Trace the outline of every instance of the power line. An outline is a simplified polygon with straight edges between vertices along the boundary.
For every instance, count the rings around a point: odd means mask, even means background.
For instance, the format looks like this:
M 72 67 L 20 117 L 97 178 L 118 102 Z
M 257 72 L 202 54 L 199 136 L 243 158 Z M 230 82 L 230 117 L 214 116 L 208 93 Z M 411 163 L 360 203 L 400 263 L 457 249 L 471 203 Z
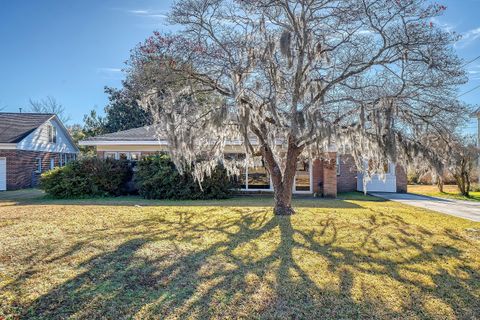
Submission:
M 477 85 L 477 86 L 466 92 L 465 92 L 458 96 L 458 98 L 463 96 L 464 95 L 465 95 L 479 88 L 480 88 L 480 85 Z
M 480 59 L 480 55 L 475 58 L 469 61 L 462 65 L 462 67 L 466 66 L 471 63 L 479 59 Z

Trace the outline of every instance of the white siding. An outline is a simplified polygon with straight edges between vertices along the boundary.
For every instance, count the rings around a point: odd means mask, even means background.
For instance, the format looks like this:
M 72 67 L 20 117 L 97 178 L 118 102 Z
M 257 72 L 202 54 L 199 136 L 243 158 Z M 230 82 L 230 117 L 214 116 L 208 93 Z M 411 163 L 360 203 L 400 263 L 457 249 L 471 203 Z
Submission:
M 51 119 L 53 120 L 48 121 L 34 131 L 23 140 L 17 144 L 17 149 L 22 150 L 36 151 L 49 152 L 70 153 L 74 153 L 78 152 L 76 148 L 70 141 L 67 137 L 67 133 L 65 132 L 63 128 L 56 119 Z M 56 127 L 57 134 L 56 143 L 49 143 L 48 130 L 49 125 Z
M 396 185 L 395 164 L 389 164 L 390 167 L 389 170 L 391 173 L 384 175 L 383 179 L 378 175 L 374 175 L 369 182 L 368 181 L 366 187 L 368 192 L 397 192 Z M 357 190 L 362 192 L 364 191 L 363 184 L 363 174 L 359 172 L 357 180 Z

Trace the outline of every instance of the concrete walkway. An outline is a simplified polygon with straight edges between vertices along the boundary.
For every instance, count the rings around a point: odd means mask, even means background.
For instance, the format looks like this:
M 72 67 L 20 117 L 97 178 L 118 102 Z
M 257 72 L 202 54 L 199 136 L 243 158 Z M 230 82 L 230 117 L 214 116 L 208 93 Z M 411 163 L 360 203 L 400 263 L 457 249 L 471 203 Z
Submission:
M 395 193 L 388 193 L 372 192 L 371 195 L 393 201 L 399 202 L 405 204 L 423 208 L 467 219 L 478 222 L 480 222 L 480 202 L 438 198 L 434 197 L 430 197 L 406 193 L 407 194 Z

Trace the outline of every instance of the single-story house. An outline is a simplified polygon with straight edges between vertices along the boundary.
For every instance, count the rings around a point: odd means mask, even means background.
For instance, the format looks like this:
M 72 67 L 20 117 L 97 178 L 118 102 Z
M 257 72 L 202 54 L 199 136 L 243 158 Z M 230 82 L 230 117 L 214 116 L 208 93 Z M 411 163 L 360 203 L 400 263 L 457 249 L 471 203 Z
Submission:
M 329 154 L 330 160 L 313 159 L 309 161 L 298 163 L 294 189 L 294 193 L 319 194 L 329 197 L 335 197 L 338 192 L 363 191 L 363 175 L 357 172 L 352 156 L 343 154 L 338 156 L 334 147 Z M 168 151 L 168 141 L 164 139 L 158 139 L 154 125 L 138 128 L 92 137 L 80 142 L 80 145 L 96 147 L 98 157 L 105 158 L 126 159 L 135 161 L 143 156 Z M 396 192 L 406 192 L 407 184 L 406 173 L 402 166 L 388 163 L 388 170 L 384 178 L 375 175 L 367 184 L 367 191 Z M 255 167 L 245 168 L 239 178 L 242 190 L 248 192 L 274 191 L 266 169 L 262 164 L 262 159 L 254 159 Z M 232 156 L 246 157 L 240 145 L 231 143 L 226 150 Z
M 57 166 L 62 166 L 68 162 L 76 158 L 79 151 L 72 139 L 68 131 L 55 114 L 33 113 L 0 113 L 0 191 L 21 189 L 36 186 L 38 183 L 40 174 Z

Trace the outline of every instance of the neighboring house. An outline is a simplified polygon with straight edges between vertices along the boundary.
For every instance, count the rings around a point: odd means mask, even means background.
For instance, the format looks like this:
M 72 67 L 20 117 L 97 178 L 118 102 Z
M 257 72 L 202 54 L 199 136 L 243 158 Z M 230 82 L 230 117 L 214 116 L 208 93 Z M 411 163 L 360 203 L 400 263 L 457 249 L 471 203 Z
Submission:
M 352 156 L 348 155 L 342 155 L 338 156 L 333 147 L 329 155 L 330 160 L 324 160 L 316 159 L 298 164 L 294 189 L 294 193 L 304 193 L 308 194 L 315 193 L 334 198 L 338 192 L 363 191 L 362 175 L 357 172 Z M 156 138 L 156 130 L 153 125 L 134 129 L 92 137 L 80 142 L 84 146 L 95 146 L 97 150 L 97 156 L 103 158 L 138 160 L 143 156 L 168 151 L 168 140 Z M 375 176 L 367 185 L 367 191 L 402 192 L 406 192 L 407 182 L 405 170 L 399 165 L 389 164 L 385 179 Z M 267 171 L 262 165 L 261 157 L 255 159 L 256 166 L 244 169 L 239 179 L 243 191 L 257 192 L 262 191 L 273 191 L 273 187 L 268 176 Z M 227 147 L 229 156 L 246 157 L 238 143 L 233 143 Z
M 40 174 L 57 166 L 62 166 L 74 159 L 79 151 L 67 130 L 55 114 L 28 113 L 0 113 L 0 190 L 12 190 L 36 186 L 38 183 Z

